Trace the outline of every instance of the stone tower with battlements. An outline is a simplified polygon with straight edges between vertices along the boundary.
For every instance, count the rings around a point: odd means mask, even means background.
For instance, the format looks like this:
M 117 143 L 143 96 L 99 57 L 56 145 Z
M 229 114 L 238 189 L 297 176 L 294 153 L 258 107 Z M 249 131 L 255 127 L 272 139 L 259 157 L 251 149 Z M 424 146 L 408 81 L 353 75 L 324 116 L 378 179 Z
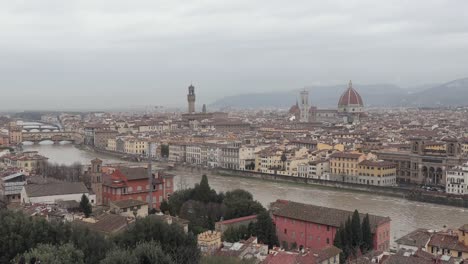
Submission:
M 195 113 L 195 87 L 191 84 L 188 88 L 188 93 L 187 97 L 188 103 L 188 113 L 191 114 Z

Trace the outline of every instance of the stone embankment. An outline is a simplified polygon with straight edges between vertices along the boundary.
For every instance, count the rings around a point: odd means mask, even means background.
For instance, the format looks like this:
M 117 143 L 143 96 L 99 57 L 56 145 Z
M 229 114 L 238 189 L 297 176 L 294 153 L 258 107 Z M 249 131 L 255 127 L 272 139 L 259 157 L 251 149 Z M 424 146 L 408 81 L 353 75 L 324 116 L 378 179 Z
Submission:
M 379 195 L 404 198 L 409 200 L 423 202 L 461 207 L 468 208 L 468 196 L 455 196 L 441 193 L 425 191 L 417 187 L 411 188 L 392 187 L 382 186 L 376 186 L 348 183 L 315 179 L 268 174 L 256 172 L 232 170 L 217 168 L 213 169 L 177 164 L 175 170 L 195 172 L 203 174 L 214 174 L 229 177 L 234 177 L 255 179 L 280 182 L 290 183 L 314 186 L 353 191 L 372 193 Z

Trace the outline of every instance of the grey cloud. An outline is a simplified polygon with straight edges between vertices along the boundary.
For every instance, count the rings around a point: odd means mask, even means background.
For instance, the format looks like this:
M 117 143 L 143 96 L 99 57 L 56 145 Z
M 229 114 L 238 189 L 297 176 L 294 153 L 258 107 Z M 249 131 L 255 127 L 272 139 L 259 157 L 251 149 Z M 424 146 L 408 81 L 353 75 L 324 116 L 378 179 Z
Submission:
M 0 5 L 0 88 L 2 95 L 0 109 L 43 108 L 51 106 L 80 108 L 91 107 L 119 107 L 154 104 L 181 105 L 185 103 L 186 87 L 193 81 L 197 88 L 197 102 L 208 103 L 222 96 L 251 91 L 290 90 L 313 84 L 345 84 L 350 78 L 359 83 L 393 83 L 404 87 L 428 83 L 437 83 L 468 76 L 467 69 L 463 62 L 468 60 L 468 1 L 447 0 L 333 1 L 228 0 L 180 1 L 60 1 L 44 0 L 40 1 L 3 1 Z

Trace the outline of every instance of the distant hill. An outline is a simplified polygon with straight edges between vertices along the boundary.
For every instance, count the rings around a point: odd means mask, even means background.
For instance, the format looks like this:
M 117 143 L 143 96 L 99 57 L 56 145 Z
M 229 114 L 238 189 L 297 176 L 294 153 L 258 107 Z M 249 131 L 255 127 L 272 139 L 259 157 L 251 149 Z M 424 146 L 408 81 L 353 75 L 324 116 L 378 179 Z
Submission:
M 410 95 L 407 99 L 405 103 L 412 106 L 464 106 L 468 105 L 468 78 L 464 78 L 456 80 L 443 84 L 421 91 L 415 93 Z
M 282 92 L 260 93 L 251 93 L 225 97 L 218 100 L 211 104 L 211 107 L 218 108 L 230 107 L 239 108 L 255 108 L 278 107 L 286 108 L 291 106 L 295 103 L 301 89 Z M 362 97 L 366 106 L 391 106 L 398 105 L 403 97 L 407 95 L 408 92 L 394 85 L 387 84 L 365 85 L 354 84 L 353 87 L 358 90 Z M 346 89 L 347 85 L 338 85 L 334 86 L 315 86 L 305 87 L 309 92 L 311 105 L 317 106 L 323 108 L 331 108 L 336 107 L 340 96 Z
M 353 87 L 360 93 L 366 107 L 384 106 L 453 106 L 468 105 L 468 78 L 464 78 L 439 85 L 424 85 L 403 89 L 395 85 L 389 84 L 379 84 L 365 85 L 353 84 Z M 298 97 L 300 89 L 282 92 L 260 93 L 253 93 L 243 94 L 225 97 L 218 100 L 211 104 L 210 107 L 217 108 L 223 108 L 227 107 L 238 108 L 266 108 L 270 107 L 283 108 L 287 108 L 293 105 Z M 317 106 L 321 108 L 332 108 L 336 107 L 340 96 L 346 89 L 347 85 L 337 85 L 333 86 L 315 86 L 305 87 L 309 92 L 311 105 Z

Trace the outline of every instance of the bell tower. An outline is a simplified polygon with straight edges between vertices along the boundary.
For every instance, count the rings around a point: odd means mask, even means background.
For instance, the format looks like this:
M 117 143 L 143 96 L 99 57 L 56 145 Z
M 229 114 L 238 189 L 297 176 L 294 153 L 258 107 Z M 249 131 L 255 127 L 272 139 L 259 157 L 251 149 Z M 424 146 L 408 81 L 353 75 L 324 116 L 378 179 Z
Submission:
M 309 122 L 309 93 L 305 88 L 304 90 L 300 92 L 300 116 L 299 121 L 302 122 Z
M 89 174 L 91 182 L 91 187 L 92 191 L 96 194 L 96 199 L 95 204 L 98 205 L 102 205 L 102 160 L 96 158 L 92 160 L 91 161 L 91 170 Z
M 188 93 L 187 97 L 188 103 L 188 113 L 191 114 L 195 113 L 195 90 L 194 92 L 195 88 L 192 84 L 188 87 Z

